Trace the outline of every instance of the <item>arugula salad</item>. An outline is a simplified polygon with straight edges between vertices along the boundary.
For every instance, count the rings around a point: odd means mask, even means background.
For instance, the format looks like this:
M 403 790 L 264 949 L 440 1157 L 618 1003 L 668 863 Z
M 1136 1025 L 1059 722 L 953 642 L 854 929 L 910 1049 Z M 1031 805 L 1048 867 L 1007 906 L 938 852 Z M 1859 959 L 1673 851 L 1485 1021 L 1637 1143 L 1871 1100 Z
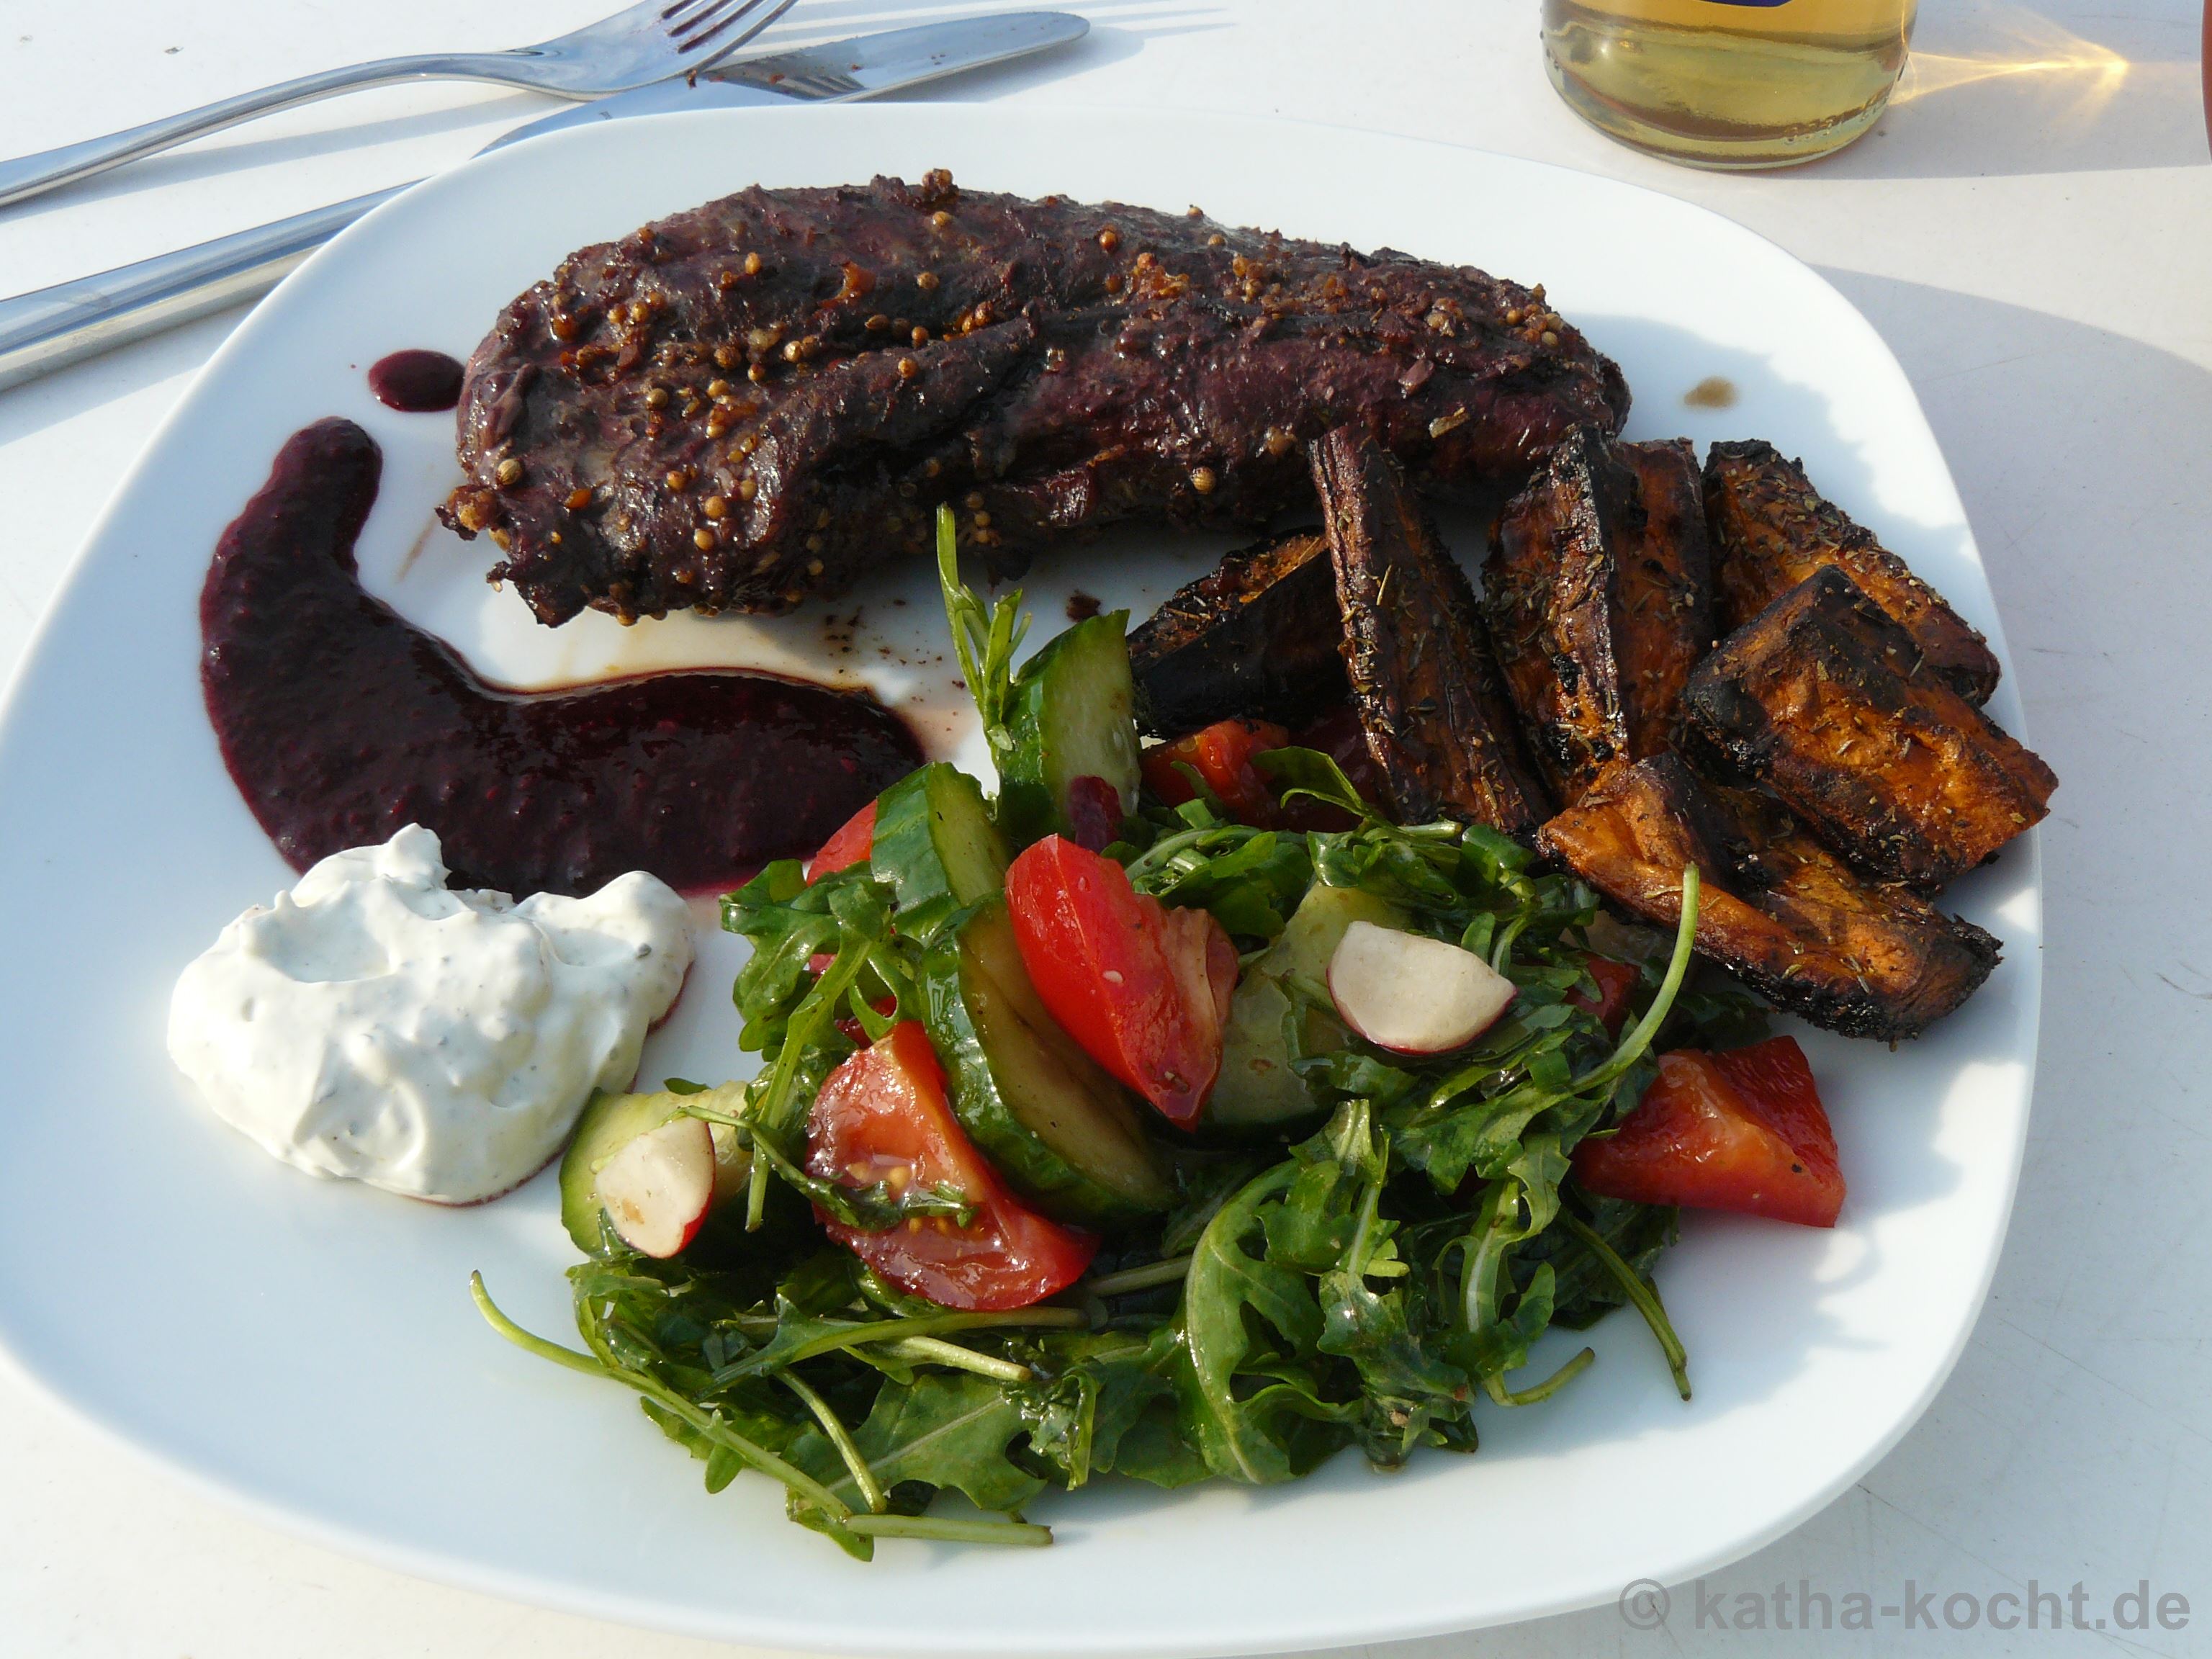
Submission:
M 775 862 L 723 901 L 723 924 L 753 946 L 733 992 L 750 1079 L 593 1097 L 560 1170 L 580 1349 L 520 1330 L 472 1283 L 486 1319 L 530 1352 L 635 1391 L 650 1421 L 702 1462 L 710 1491 L 750 1470 L 786 1487 L 789 1517 L 866 1559 L 880 1537 L 1044 1546 L 1052 1534 L 1022 1512 L 1042 1492 L 1119 1475 L 1170 1488 L 1205 1480 L 1282 1483 L 1350 1449 L 1386 1469 L 1428 1449 L 1473 1453 L 1486 1415 L 1539 1407 L 1594 1362 L 1587 1346 L 1550 1369 L 1528 1364 L 1537 1339 L 1627 1309 L 1648 1325 L 1684 1399 L 1690 1371 L 1652 1279 L 1685 1203 L 1826 1225 L 1842 1196 L 1832 1135 L 1794 1041 L 1764 1038 L 1765 1007 L 1725 977 L 1692 969 L 1697 870 L 1672 940 L 1604 919 L 1593 890 L 1481 825 L 1385 822 L 1335 757 L 1242 721 L 1148 750 L 1139 744 L 1122 613 L 1082 620 L 1014 666 L 1026 626 L 1018 591 L 988 607 L 958 580 L 950 514 L 939 514 L 939 559 L 951 635 L 998 772 L 996 793 L 945 763 L 927 764 L 884 793 L 810 860 Z

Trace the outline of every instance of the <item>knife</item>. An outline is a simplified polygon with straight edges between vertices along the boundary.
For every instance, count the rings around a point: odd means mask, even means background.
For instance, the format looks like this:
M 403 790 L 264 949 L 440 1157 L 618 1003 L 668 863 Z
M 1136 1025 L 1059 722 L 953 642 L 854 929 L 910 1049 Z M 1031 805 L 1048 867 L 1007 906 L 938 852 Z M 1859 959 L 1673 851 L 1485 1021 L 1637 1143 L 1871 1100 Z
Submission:
M 0 301 L 0 389 L 258 296 L 343 228 L 417 180 L 178 251 Z M 539 135 L 595 122 L 683 110 L 846 101 L 872 97 L 1073 42 L 1089 32 L 1085 19 L 1060 12 L 1012 12 L 889 31 L 736 63 L 556 112 L 504 134 L 478 154 Z

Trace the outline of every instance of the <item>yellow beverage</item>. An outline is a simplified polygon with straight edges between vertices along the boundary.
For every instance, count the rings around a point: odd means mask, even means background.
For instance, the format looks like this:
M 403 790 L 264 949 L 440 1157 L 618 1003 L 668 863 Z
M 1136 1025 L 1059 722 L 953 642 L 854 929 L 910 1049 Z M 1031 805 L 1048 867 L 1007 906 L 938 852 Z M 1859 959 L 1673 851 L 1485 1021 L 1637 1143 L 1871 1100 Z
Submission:
M 1584 118 L 1616 138 L 1674 160 L 1723 168 L 1770 167 L 1811 159 L 1847 145 L 1876 121 L 1905 62 L 1916 0 L 1779 0 L 1778 3 L 1729 3 L 1723 0 L 1545 0 L 1544 33 L 1547 69 L 1562 97 Z

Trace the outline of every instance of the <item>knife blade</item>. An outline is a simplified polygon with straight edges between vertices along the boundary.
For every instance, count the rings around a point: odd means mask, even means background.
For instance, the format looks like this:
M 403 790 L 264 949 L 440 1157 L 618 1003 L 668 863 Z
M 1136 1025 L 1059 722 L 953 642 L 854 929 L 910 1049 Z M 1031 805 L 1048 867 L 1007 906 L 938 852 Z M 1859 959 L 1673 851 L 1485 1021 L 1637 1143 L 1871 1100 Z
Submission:
M 477 153 L 484 154 L 542 134 L 599 121 L 672 111 L 798 101 L 840 102 L 875 96 L 1075 41 L 1089 32 L 1088 21 L 1070 13 L 1023 11 L 890 31 L 716 67 L 690 79 L 679 77 L 610 98 L 566 107 L 504 134 Z
M 336 233 L 417 181 L 412 181 L 179 251 L 0 301 L 0 390 L 264 294 Z M 1073 42 L 1089 32 L 1085 19 L 1060 11 L 997 14 L 892 30 L 747 60 L 561 110 L 502 134 L 477 154 L 576 125 L 684 110 L 846 101 L 877 96 Z

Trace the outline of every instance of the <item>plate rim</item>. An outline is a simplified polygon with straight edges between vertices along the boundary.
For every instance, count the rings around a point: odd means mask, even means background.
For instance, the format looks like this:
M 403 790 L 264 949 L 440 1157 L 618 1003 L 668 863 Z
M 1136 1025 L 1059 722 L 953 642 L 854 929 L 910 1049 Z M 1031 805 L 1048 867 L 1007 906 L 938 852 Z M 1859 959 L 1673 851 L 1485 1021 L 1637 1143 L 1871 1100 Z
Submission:
M 259 1492 L 64 1393 L 0 1332 L 0 1367 L 70 1418 L 256 1522 L 418 1578 L 591 1618 L 703 1638 L 821 1652 L 1022 1656 L 1043 1651 L 1085 1656 L 1287 1653 L 1472 1632 L 1604 1605 L 1604 1594 L 1561 1595 L 1470 1613 L 1344 1621 L 1313 1633 L 1270 1629 L 1255 1640 L 1094 1639 L 1085 1631 L 1060 1631 L 1048 1650 L 1002 1627 L 898 1641 L 864 1635 L 858 1643 L 821 1621 L 804 1622 L 748 1611 L 741 1620 L 690 1615 L 690 1605 L 537 1576 L 418 1544 Z M 8 732 L 92 554 L 106 538 L 141 471 L 191 416 L 209 383 L 253 348 L 263 307 L 370 240 L 418 191 L 493 158 L 594 143 L 594 137 L 641 123 L 755 125 L 767 120 L 840 121 L 895 112 L 908 119 L 961 118 L 980 109 L 1062 126 L 1132 115 L 1130 106 L 1068 102 L 1043 106 L 886 100 L 849 112 L 841 105 L 769 110 L 742 106 L 666 112 L 544 133 L 460 161 L 384 202 L 319 248 L 250 310 L 190 380 L 127 465 L 68 561 L 0 690 L 0 736 Z M 2035 942 L 2021 963 L 2020 1131 L 2008 1147 L 1998 1224 L 1984 1255 L 1968 1316 L 1951 1331 L 1948 1350 L 1911 1404 L 1856 1462 L 1753 1533 L 1697 1556 L 1668 1584 L 1723 1568 L 1792 1532 L 1856 1484 L 1912 1431 L 1954 1373 L 1984 1311 L 2014 1213 L 2039 1062 L 2045 890 L 2041 831 L 2035 827 L 2020 840 L 2021 883 Z M 1226 128 L 1279 128 L 1341 134 L 1547 174 L 1663 201 L 1730 234 L 1749 238 L 1797 268 L 1863 326 L 1922 422 L 1959 510 L 1971 560 L 1988 586 L 1990 571 L 1917 390 L 1879 331 L 1823 273 L 1770 238 L 1706 206 L 1641 184 L 1530 157 L 1381 129 L 1279 116 L 1165 107 L 1133 112 L 1164 122 Z M 2015 688 L 2018 669 L 1993 602 L 1987 637 Z M 2029 739 L 2024 706 L 2012 721 L 2015 736 Z

